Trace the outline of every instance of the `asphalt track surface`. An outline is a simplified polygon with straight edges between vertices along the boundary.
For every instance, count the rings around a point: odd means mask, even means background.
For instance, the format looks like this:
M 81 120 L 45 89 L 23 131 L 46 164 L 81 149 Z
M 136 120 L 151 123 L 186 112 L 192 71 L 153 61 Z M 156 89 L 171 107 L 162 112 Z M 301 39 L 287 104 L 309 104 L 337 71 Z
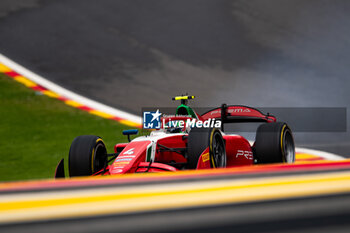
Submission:
M 349 107 L 349 74 L 350 46 L 349 16 L 350 2 L 345 0 L 258 0 L 246 1 L 208 0 L 174 1 L 152 0 L 147 1 L 83 0 L 1 0 L 0 5 L 0 50 L 3 54 L 39 74 L 75 92 L 118 108 L 139 114 L 142 106 L 175 106 L 170 101 L 171 96 L 187 92 L 199 97 L 193 106 L 217 106 L 223 103 L 249 105 L 259 107 Z M 297 145 L 324 150 L 348 156 L 350 133 L 296 133 Z

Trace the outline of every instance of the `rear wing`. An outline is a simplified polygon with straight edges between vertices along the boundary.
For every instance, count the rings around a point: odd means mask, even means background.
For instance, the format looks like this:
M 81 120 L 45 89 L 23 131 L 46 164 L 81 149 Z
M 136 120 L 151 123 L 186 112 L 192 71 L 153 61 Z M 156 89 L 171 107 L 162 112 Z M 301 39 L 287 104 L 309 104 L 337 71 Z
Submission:
M 276 118 L 268 113 L 266 115 L 257 109 L 251 107 L 240 105 L 233 105 L 227 106 L 226 104 L 222 104 L 221 107 L 216 108 L 209 111 L 201 115 L 203 120 L 213 119 L 221 120 L 221 129 L 223 132 L 225 123 L 234 123 L 257 122 L 265 122 L 269 123 L 272 122 L 276 122 Z

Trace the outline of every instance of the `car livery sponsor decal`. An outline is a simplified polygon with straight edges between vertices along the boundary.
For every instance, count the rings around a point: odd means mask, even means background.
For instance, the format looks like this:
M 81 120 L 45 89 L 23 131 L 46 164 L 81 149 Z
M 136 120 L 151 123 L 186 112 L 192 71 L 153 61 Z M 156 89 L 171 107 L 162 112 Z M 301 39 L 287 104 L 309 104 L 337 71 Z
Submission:
M 118 155 L 118 159 L 125 158 L 134 158 L 137 156 L 133 155 L 120 155 L 119 157 Z
M 119 173 L 124 171 L 121 169 L 117 169 L 113 171 L 116 173 Z M 122 166 L 122 168 L 123 168 L 123 167 Z
M 113 166 L 116 166 L 119 165 L 117 166 L 121 165 L 125 165 L 131 163 L 129 162 L 117 162 L 113 163 Z
M 125 161 L 130 161 L 133 159 L 131 158 L 119 158 L 121 159 L 116 159 L 116 162 Z
M 249 109 L 245 108 L 235 108 L 233 109 L 228 109 L 227 112 L 230 113 L 236 113 L 247 112 L 251 112 Z
M 112 174 L 121 173 L 114 170 L 122 169 L 124 173 L 125 172 L 127 173 L 132 167 L 132 165 L 139 156 L 144 156 L 144 152 L 147 148 L 148 145 L 151 144 L 151 141 L 147 140 L 143 141 L 135 141 L 126 146 L 123 150 L 115 160 L 111 166 L 110 173 Z
M 209 153 L 205 153 L 207 154 L 203 154 L 202 157 L 202 161 L 205 162 L 209 160 Z
M 244 156 L 246 159 L 253 160 L 253 155 L 251 151 L 249 151 L 237 150 L 236 158 L 238 158 L 240 156 Z
M 228 109 L 227 112 L 230 113 L 244 113 L 251 112 L 251 110 L 247 108 L 235 108 L 231 109 Z M 210 115 L 214 115 L 221 114 L 221 109 L 217 110 L 211 111 Z
M 134 149 L 136 148 L 132 148 L 123 153 L 123 155 L 130 155 L 134 154 Z

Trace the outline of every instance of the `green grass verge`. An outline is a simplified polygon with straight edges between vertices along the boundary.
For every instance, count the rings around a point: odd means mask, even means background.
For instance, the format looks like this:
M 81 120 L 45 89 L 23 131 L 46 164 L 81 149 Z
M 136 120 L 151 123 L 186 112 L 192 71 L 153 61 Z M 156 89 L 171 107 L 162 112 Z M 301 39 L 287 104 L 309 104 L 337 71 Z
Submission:
M 106 143 L 108 152 L 112 153 L 115 142 L 125 142 L 126 138 L 120 133 L 124 129 L 128 129 L 128 127 L 117 122 L 101 118 L 71 107 L 58 100 L 41 95 L 4 75 L 0 74 L 0 181 L 8 181 L 49 178 L 53 177 L 56 165 L 61 158 L 65 158 L 66 168 L 69 148 L 71 143 L 76 136 L 89 134 L 101 136 Z

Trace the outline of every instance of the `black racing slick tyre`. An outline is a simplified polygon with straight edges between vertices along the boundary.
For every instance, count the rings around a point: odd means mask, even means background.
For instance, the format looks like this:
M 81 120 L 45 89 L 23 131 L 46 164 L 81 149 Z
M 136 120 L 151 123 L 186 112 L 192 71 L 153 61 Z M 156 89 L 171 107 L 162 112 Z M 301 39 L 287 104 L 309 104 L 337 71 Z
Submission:
M 187 159 L 187 167 L 190 169 L 196 169 L 198 162 L 200 156 L 205 149 L 209 146 L 209 156 L 212 168 L 222 167 L 226 167 L 226 152 L 225 143 L 220 130 L 213 128 L 207 129 L 209 128 L 192 128 L 188 136 Z
M 273 123 L 267 123 L 263 124 L 258 127 L 256 135 L 256 139 L 254 147 L 254 156 L 258 164 L 259 163 L 293 163 L 295 160 L 295 146 L 293 137 L 292 132 L 288 125 L 283 122 L 275 122 Z
M 71 145 L 69 153 L 69 173 L 70 177 L 79 176 L 88 176 L 93 174 L 103 169 L 107 164 L 107 151 L 105 145 L 103 141 L 100 137 L 92 135 L 82 135 L 84 136 L 79 136 L 74 139 Z

